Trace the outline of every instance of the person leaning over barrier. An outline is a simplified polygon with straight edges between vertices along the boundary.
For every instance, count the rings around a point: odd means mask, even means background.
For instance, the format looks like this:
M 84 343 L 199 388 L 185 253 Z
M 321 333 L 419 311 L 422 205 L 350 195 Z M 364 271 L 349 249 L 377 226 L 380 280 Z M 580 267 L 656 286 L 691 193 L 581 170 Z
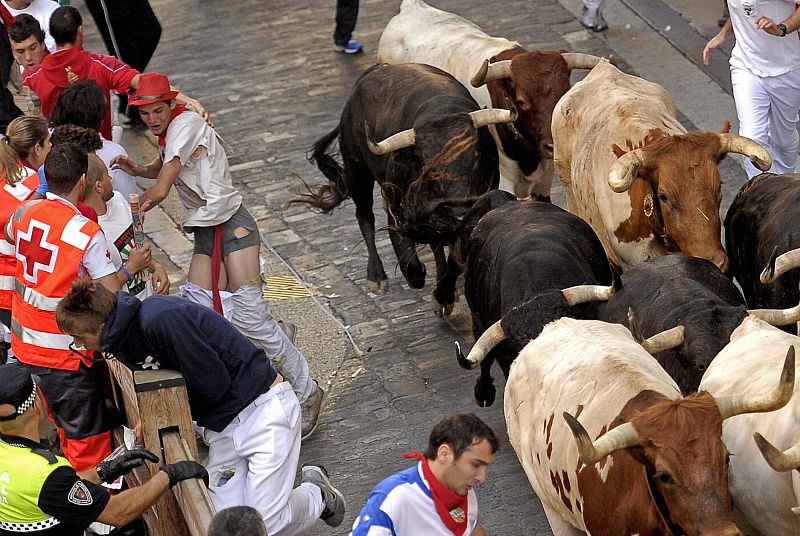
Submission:
M 498 446 L 498 439 L 494 431 L 472 413 L 459 413 L 444 418 L 431 430 L 428 446 L 423 455 L 416 451 L 403 457 L 419 459 L 419 463 L 385 479 L 373 489 L 367 502 L 353 525 L 351 536 L 437 536 L 485 536 L 486 532 L 478 519 L 478 504 L 473 488 L 485 482 L 489 466 L 493 463 Z
M 113 496 L 97 483 L 110 482 L 143 464 L 144 460 L 158 462 L 158 456 L 141 447 L 128 450 L 121 446 L 95 468 L 77 474 L 64 457 L 54 455 L 39 443 L 39 424 L 46 412 L 39 396 L 36 381 L 22 364 L 11 363 L 0 366 L 0 485 L 0 536 L 23 534 L 35 536 L 83 536 L 85 528 L 96 521 L 116 526 L 123 526 L 139 516 L 157 500 L 163 492 L 183 480 L 194 478 L 208 479 L 208 474 L 201 464 L 193 461 L 184 461 L 166 465 L 146 483 Z
M 125 292 L 112 293 L 100 284 L 83 279 L 73 282 L 70 290 L 57 306 L 56 319 L 59 329 L 73 338 L 75 344 L 90 352 L 105 352 L 129 367 L 156 365 L 183 373 L 192 418 L 209 450 L 207 467 L 211 478 L 209 490 L 214 506 L 219 510 L 232 506 L 251 505 L 258 510 L 271 534 L 278 536 L 302 534 L 320 518 L 331 527 L 341 525 L 345 511 L 345 499 L 331 484 L 323 468 L 315 466 L 302 467 L 302 483 L 295 489 L 294 484 L 300 451 L 300 405 L 292 388 L 272 366 L 264 351 L 257 347 L 222 316 L 207 307 L 176 297 L 156 295 L 142 301 Z

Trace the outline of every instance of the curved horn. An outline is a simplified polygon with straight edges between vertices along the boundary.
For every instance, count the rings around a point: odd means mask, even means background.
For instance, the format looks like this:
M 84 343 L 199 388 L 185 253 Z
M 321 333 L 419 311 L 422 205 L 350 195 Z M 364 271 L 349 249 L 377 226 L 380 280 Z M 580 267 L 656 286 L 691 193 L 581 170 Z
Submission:
M 800 444 L 795 445 L 784 452 L 780 451 L 767 441 L 761 434 L 756 432 L 753 436 L 755 442 L 765 460 L 772 469 L 779 472 L 785 472 L 800 468 Z
M 723 419 L 746 413 L 770 412 L 781 408 L 788 403 L 792 396 L 794 388 L 795 370 L 795 351 L 794 346 L 790 346 L 787 352 L 779 383 L 776 389 L 768 393 L 757 396 L 734 395 L 720 396 L 715 399 Z
M 800 304 L 791 308 L 783 309 L 756 309 L 747 311 L 748 315 L 761 320 L 775 326 L 780 326 L 792 324 L 800 321 Z
M 637 176 L 639 169 L 644 165 L 645 161 L 644 154 L 640 147 L 619 157 L 612 167 L 608 177 L 608 184 L 614 192 L 620 193 L 629 189 L 632 185 Z
M 518 116 L 516 109 L 510 110 L 499 108 L 490 108 L 469 112 L 474 126 L 477 129 L 484 126 L 499 123 L 509 123 L 515 121 Z
M 399 132 L 391 136 L 380 142 L 375 143 L 372 138 L 371 132 L 365 121 L 365 132 L 367 144 L 369 149 L 373 154 L 382 155 L 407 147 L 414 145 L 415 141 L 415 133 L 413 128 Z
M 489 64 L 489 60 L 485 59 L 479 69 L 469 82 L 474 87 L 480 87 L 489 82 L 492 81 L 504 78 L 512 78 L 511 64 L 511 60 L 503 60 Z
M 736 134 L 728 133 L 721 133 L 719 136 L 723 152 L 729 152 L 738 153 L 747 156 L 751 161 L 753 165 L 762 171 L 768 170 L 772 165 L 772 157 L 760 144 L 748 138 Z
M 680 325 L 673 328 L 666 330 L 640 342 L 642 346 L 649 354 L 654 355 L 659 352 L 680 346 L 684 340 L 684 326 Z
M 592 69 L 604 58 L 602 58 L 588 54 L 580 53 L 562 53 L 562 56 L 570 69 Z
M 564 411 L 563 416 L 574 436 L 581 460 L 587 466 L 593 465 L 607 456 L 616 451 L 638 444 L 639 440 L 637 432 L 632 423 L 626 423 L 614 428 L 593 442 L 586 431 L 576 418 Z
M 773 282 L 782 275 L 793 268 L 800 267 L 800 248 L 783 253 L 779 256 L 771 258 L 767 267 L 765 267 L 760 276 L 761 283 L 768 284 Z
M 502 320 L 498 320 L 483 333 L 475 343 L 465 359 L 457 342 L 456 344 L 458 361 L 462 368 L 471 369 L 475 368 L 484 358 L 489 351 L 506 338 L 504 331 L 501 324 Z
M 578 285 L 561 290 L 564 298 L 570 306 L 592 301 L 608 301 L 613 294 L 615 290 L 613 285 L 609 286 L 593 285 Z

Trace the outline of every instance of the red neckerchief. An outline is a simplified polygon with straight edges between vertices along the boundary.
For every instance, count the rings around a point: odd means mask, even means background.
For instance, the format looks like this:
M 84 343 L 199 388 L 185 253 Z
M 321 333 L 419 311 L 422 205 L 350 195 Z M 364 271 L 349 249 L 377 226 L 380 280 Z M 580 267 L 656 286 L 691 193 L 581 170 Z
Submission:
M 182 104 L 177 104 L 171 111 L 171 116 L 170 123 L 179 115 L 186 111 L 186 106 Z M 163 133 L 158 136 L 158 142 L 160 147 L 164 148 L 166 145 L 166 141 L 167 129 L 165 129 Z
M 14 23 L 15 18 L 8 10 L 4 5 L 0 4 L 0 18 L 2 21 L 3 26 L 7 29 Z
M 463 536 L 467 527 L 468 514 L 468 496 L 460 496 L 439 481 L 434 475 L 429 466 L 428 461 L 418 450 L 404 454 L 403 458 L 420 460 L 423 474 L 429 485 L 434 504 L 440 518 L 446 527 L 456 536 Z

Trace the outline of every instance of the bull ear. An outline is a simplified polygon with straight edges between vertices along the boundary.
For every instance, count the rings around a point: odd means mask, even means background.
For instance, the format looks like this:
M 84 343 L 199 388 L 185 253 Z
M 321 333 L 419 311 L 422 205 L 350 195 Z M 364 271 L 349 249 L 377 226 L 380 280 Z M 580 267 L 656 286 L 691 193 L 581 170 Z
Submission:
M 721 130 L 720 133 L 722 134 L 726 134 L 730 132 L 731 122 L 727 119 L 725 119 Z

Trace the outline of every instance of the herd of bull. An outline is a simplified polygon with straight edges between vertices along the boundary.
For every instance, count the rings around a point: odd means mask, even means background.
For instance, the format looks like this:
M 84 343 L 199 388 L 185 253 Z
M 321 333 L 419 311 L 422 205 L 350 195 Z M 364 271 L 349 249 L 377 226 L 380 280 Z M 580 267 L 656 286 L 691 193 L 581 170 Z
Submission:
M 727 214 L 722 246 L 720 159 L 727 153 L 741 153 L 762 171 L 770 168 L 772 158 L 757 142 L 726 132 L 688 132 L 677 122 L 675 105 L 663 87 L 617 70 L 609 61 L 584 54 L 525 50 L 516 42 L 489 36 L 469 21 L 416 0 L 405 0 L 381 36 L 377 64 L 361 76 L 344 108 L 338 127 L 315 143 L 311 158 L 330 182 L 297 199 L 328 213 L 349 196 L 368 250 L 367 286 L 374 293 L 386 290 L 387 278 L 374 241 L 373 186 L 378 181 L 389 219 L 389 234 L 404 278 L 412 288 L 423 288 L 427 271 L 416 254 L 416 244 L 431 245 L 437 270 L 432 304 L 439 317 L 449 315 L 456 299 L 455 282 L 462 272 L 476 342 L 466 357 L 458 347 L 458 361 L 464 368 L 482 367 L 473 392 L 478 405 L 491 406 L 496 396 L 490 369 L 496 360 L 507 378 L 504 402 L 509 438 L 556 535 L 800 535 L 800 397 L 794 397 L 794 330 L 800 316 L 800 233 L 792 233 L 800 205 L 800 175 L 763 174 L 743 185 Z M 564 186 L 568 211 L 549 203 L 550 187 L 556 173 Z M 584 80 L 570 87 L 570 69 L 592 69 Z M 342 163 L 335 161 L 330 147 L 337 139 Z

